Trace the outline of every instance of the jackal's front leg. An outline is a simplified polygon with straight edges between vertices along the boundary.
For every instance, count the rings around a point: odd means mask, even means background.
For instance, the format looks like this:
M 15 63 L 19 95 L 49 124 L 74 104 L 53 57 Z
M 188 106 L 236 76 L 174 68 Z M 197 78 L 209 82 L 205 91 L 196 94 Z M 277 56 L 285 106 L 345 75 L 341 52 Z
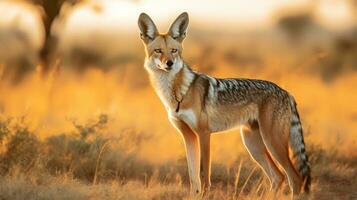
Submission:
M 191 130 L 191 128 L 184 122 L 178 119 L 172 118 L 170 118 L 171 123 L 175 126 L 175 128 L 179 130 L 179 131 L 182 135 L 185 142 L 187 161 L 189 174 L 190 178 L 191 186 L 192 191 L 196 194 L 199 194 L 201 191 L 201 183 L 199 173 L 200 175 L 200 155 L 199 140 L 197 134 Z

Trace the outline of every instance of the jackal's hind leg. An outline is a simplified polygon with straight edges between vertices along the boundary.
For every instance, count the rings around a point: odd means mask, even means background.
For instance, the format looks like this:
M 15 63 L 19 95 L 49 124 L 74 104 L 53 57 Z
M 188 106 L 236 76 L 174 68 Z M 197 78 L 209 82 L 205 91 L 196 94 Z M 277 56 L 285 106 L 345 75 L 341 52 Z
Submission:
M 210 133 L 204 133 L 200 135 L 200 140 L 199 138 L 200 143 L 201 163 L 201 168 L 200 172 L 202 184 L 202 188 L 204 191 L 205 192 L 209 192 L 211 184 L 210 179 L 211 158 L 210 157 Z
M 250 121 L 246 126 L 242 127 L 241 132 L 241 136 L 244 144 L 249 153 L 252 158 L 262 169 L 269 179 L 271 186 L 271 190 L 278 190 L 282 183 L 283 183 L 284 177 L 280 171 L 271 158 L 264 144 L 259 131 L 259 126 L 257 121 Z
M 289 185 L 294 195 L 299 194 L 301 189 L 302 184 L 302 180 L 295 169 L 289 157 L 288 143 L 289 133 L 289 128 L 284 123 L 284 118 L 275 118 L 268 114 L 270 112 L 263 112 L 260 117 L 259 122 L 260 131 L 265 145 L 274 160 L 278 162 L 283 169 L 288 179 Z

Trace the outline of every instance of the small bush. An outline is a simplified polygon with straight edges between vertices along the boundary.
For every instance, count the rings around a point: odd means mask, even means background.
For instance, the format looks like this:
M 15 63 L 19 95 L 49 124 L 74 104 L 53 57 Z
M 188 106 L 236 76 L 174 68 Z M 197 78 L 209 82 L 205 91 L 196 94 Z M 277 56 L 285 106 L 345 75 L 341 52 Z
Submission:
M 1 159 L 1 173 L 5 173 L 15 166 L 25 170 L 29 170 L 30 168 L 34 166 L 39 157 L 41 143 L 33 133 L 29 131 L 27 127 L 23 123 L 23 119 L 16 123 L 16 120 L 7 120 L 0 123 L 0 141 L 5 147 L 0 157 Z

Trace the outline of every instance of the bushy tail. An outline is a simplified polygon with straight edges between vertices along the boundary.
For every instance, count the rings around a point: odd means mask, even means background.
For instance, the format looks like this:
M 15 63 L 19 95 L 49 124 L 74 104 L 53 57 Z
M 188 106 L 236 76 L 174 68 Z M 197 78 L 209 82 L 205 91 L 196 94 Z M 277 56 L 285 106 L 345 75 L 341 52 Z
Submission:
M 294 164 L 295 168 L 299 173 L 303 179 L 304 183 L 303 188 L 302 186 L 303 191 L 308 193 L 310 189 L 311 181 L 311 174 L 310 176 L 311 171 L 310 166 L 305 148 L 305 145 L 303 136 L 303 132 L 299 115 L 296 107 L 296 103 L 293 97 L 291 96 L 290 95 L 290 99 L 292 114 L 291 120 L 290 135 L 290 148 L 292 149 L 293 155 Z

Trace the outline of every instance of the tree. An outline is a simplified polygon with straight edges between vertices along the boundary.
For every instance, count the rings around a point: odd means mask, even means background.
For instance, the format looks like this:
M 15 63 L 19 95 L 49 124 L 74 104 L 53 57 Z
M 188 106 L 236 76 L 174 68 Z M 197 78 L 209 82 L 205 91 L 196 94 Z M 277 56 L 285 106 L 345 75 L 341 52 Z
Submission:
M 80 2 L 82 0 L 27 0 L 31 3 L 32 3 L 41 7 L 44 13 L 44 19 L 45 39 L 44 44 L 40 52 L 40 57 L 42 69 L 43 72 L 47 72 L 49 70 L 55 55 L 56 47 L 57 49 L 58 38 L 52 34 L 51 33 L 51 28 L 55 19 L 59 16 L 62 6 L 66 3 L 73 5 Z
M 300 39 L 303 33 L 310 27 L 314 26 L 314 20 L 312 16 L 309 12 L 303 12 L 301 13 L 295 13 L 282 16 L 278 19 L 277 25 L 292 39 Z

